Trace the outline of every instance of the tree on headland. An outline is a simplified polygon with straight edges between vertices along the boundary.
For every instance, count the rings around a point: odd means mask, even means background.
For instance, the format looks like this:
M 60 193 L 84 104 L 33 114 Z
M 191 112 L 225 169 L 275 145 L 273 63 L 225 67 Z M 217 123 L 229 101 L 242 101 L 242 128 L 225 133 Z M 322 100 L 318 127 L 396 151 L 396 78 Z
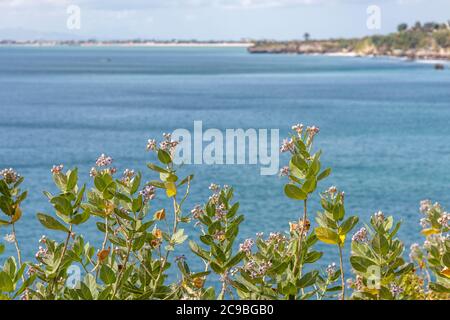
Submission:
M 403 23 L 399 24 L 397 28 L 398 32 L 406 31 L 408 29 L 408 25 L 406 23 Z
M 306 34 L 305 32 L 303 36 L 305 41 L 309 41 L 310 39 L 310 35 L 307 31 Z
M 422 27 L 421 22 L 417 21 L 415 24 L 413 29 L 418 30 L 420 30 Z

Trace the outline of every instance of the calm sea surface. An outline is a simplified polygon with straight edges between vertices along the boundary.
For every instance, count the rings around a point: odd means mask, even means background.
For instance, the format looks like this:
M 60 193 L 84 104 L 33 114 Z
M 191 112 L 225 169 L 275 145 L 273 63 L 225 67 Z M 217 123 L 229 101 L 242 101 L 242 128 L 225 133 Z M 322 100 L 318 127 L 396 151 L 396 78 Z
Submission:
M 319 186 L 322 191 L 334 183 L 346 191 L 347 214 L 359 215 L 365 222 L 372 213 L 379 210 L 403 220 L 400 235 L 408 246 L 413 242 L 420 241 L 418 204 L 421 199 L 430 198 L 450 208 L 450 70 L 436 71 L 429 65 L 382 58 L 375 59 L 285 55 L 249 55 L 245 49 L 143 48 L 0 48 L 0 168 L 13 167 L 26 177 L 24 186 L 31 191 L 24 207 L 24 216 L 18 227 L 18 236 L 27 259 L 32 259 L 40 236 L 46 233 L 34 217 L 37 212 L 51 212 L 51 208 L 42 194 L 43 189 L 54 191 L 50 170 L 53 164 L 65 163 L 65 167 L 79 166 L 82 181 L 90 181 L 88 171 L 100 153 L 112 155 L 120 172 L 126 168 L 142 169 L 149 180 L 153 177 L 144 165 L 153 158 L 145 150 L 146 140 L 178 128 L 192 129 L 194 120 L 202 120 L 204 128 L 280 128 L 280 139 L 294 123 L 314 124 L 322 128 L 316 142 L 324 150 L 323 163 L 334 170 L 329 180 Z M 258 166 L 187 166 L 182 172 L 194 171 L 196 175 L 187 209 L 209 197 L 208 185 L 212 182 L 233 185 L 246 218 L 241 230 L 241 239 L 254 236 L 256 232 L 283 231 L 300 213 L 299 203 L 284 198 L 282 188 L 285 181 L 277 176 L 260 176 Z M 91 242 L 97 244 L 101 236 L 95 229 L 95 219 L 91 219 L 84 232 Z M 320 246 L 327 253 L 323 262 L 336 261 L 336 255 L 326 246 Z M 312 215 L 318 209 L 316 197 L 309 208 Z M 155 200 L 153 211 L 164 205 Z M 0 234 L 2 239 L 9 230 L 2 228 Z M 7 245 L 7 252 L 13 254 L 13 245 Z M 281 162 L 286 163 L 288 159 L 283 156 Z

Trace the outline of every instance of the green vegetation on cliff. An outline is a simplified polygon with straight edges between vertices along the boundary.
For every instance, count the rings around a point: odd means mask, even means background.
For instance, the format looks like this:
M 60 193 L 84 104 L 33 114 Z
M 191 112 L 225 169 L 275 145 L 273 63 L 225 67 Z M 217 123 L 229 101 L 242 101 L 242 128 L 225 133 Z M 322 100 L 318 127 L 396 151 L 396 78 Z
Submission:
M 386 35 L 377 35 L 356 39 L 307 40 L 303 41 L 289 41 L 285 42 L 267 41 L 260 41 L 255 43 L 255 45 L 249 48 L 249 52 L 254 53 L 297 53 L 301 54 L 316 53 L 325 53 L 365 55 L 384 55 L 402 57 L 407 57 L 413 59 L 450 59 L 450 27 L 448 23 L 440 24 L 432 22 L 423 24 L 417 22 L 415 25 L 410 27 L 406 24 L 399 24 L 397 32 Z

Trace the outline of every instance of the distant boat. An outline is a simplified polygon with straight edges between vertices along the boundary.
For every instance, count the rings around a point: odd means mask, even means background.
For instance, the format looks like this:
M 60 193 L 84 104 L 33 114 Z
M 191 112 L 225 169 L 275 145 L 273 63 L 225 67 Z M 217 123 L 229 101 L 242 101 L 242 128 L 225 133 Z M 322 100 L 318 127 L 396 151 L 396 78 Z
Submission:
M 436 64 L 435 64 L 434 68 L 437 70 L 444 70 L 445 66 L 444 68 L 444 64 L 438 63 Z

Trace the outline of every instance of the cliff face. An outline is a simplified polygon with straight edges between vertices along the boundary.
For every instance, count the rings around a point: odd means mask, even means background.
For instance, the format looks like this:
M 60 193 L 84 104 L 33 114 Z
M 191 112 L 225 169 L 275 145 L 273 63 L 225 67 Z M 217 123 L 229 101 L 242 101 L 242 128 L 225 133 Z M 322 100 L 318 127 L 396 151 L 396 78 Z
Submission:
M 443 28 L 428 30 L 416 29 L 408 30 L 383 36 L 373 36 L 360 39 L 344 39 L 313 41 L 296 41 L 280 42 L 266 41 L 258 42 L 247 49 L 251 53 L 266 53 L 281 54 L 285 53 L 298 54 L 349 54 L 365 56 L 370 55 L 382 55 L 400 57 L 406 57 L 412 59 L 441 59 L 450 60 L 450 29 Z

